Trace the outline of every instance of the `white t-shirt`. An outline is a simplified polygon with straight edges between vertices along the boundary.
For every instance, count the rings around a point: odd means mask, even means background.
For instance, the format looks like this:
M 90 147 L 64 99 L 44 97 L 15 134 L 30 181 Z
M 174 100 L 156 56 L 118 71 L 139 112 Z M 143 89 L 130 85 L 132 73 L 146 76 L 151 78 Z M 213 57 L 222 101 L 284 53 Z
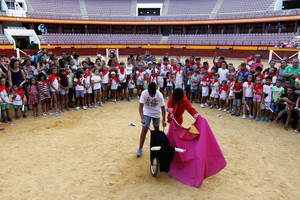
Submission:
M 132 80 L 131 78 L 128 82 L 128 88 L 133 89 L 134 89 L 135 85 L 133 78 Z
M 96 75 L 92 76 L 91 80 L 95 82 L 97 82 L 101 81 L 101 77 L 99 75 Z M 93 85 L 93 89 L 96 90 L 100 89 L 101 87 L 101 83 L 94 83 Z
M 9 97 L 7 91 L 4 89 L 0 94 L 1 97 L 4 102 L 2 103 L 7 104 L 5 103 L 9 102 Z
M 51 84 L 50 87 L 50 91 L 52 92 L 56 92 L 54 91 L 58 90 L 59 85 L 58 80 L 56 77 Z
M 229 73 L 228 69 L 224 69 L 220 68 L 218 69 L 218 73 L 220 77 L 219 76 L 219 81 L 221 84 L 223 80 L 227 80 L 228 73 Z
M 80 82 L 82 85 L 77 84 L 75 87 L 75 90 L 80 91 L 84 90 L 83 82 L 84 78 L 80 78 Z M 76 78 L 74 78 L 74 83 L 78 83 L 78 79 Z
M 117 90 L 118 88 L 118 84 L 116 80 L 112 79 L 111 82 L 111 89 L 113 90 Z
M 18 94 L 16 94 L 16 98 L 13 99 L 13 105 L 22 105 L 23 104 L 22 99 L 22 97 Z
M 109 72 L 107 72 L 104 76 L 103 73 L 101 73 L 102 77 L 102 83 L 107 84 L 108 84 L 109 80 Z
M 131 63 L 130 65 L 126 65 L 125 70 L 125 74 L 128 75 L 132 74 L 133 70 L 133 66 Z
M 118 76 L 120 83 L 125 83 L 126 81 L 126 72 L 124 71 L 123 75 L 120 71 L 119 69 L 118 71 Z
M 253 83 L 251 83 L 250 87 L 248 83 L 249 82 L 244 82 L 243 87 L 244 89 L 245 87 L 245 97 L 253 97 Z
M 146 69 L 146 72 L 150 78 L 152 70 L 153 69 Z
M 138 80 L 143 81 L 144 79 L 145 72 L 144 71 L 142 72 L 136 71 L 137 79 Z
M 183 70 L 179 70 L 181 71 L 177 71 L 175 77 L 175 83 L 178 84 L 182 84 L 183 80 Z
M 167 73 L 170 71 L 171 65 L 170 64 L 166 65 L 168 66 L 162 65 L 161 69 L 164 75 L 164 79 L 165 78 L 167 77 Z
M 144 90 L 141 95 L 140 99 L 140 103 L 144 104 L 143 111 L 144 115 L 155 118 L 160 118 L 161 114 L 161 107 L 165 106 L 165 104 L 163 96 L 160 91 L 157 90 L 155 96 L 153 97 L 150 96 L 148 90 Z
M 273 85 L 264 85 L 263 88 L 263 93 L 267 94 L 266 98 L 265 96 L 265 102 L 269 102 L 268 103 L 272 101 L 272 89 Z

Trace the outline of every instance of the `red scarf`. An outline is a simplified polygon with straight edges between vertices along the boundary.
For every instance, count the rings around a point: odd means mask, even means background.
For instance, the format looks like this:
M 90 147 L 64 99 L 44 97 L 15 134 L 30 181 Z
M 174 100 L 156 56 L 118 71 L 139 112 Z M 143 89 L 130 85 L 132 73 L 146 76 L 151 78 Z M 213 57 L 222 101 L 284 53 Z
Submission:
M 119 66 L 120 65 L 119 62 L 115 62 L 115 66 Z
M 102 71 L 102 75 L 105 76 L 108 72 L 108 70 L 107 69 L 103 69 Z
M 149 78 L 144 77 L 144 81 L 147 81 L 147 84 L 149 84 Z
M 177 70 L 177 66 L 173 64 L 171 64 L 172 68 L 174 71 Z
M 175 79 L 172 77 L 167 77 L 167 81 Z
M 265 79 L 264 75 L 261 73 L 256 76 L 263 78 L 261 79 Z
M 214 76 L 216 74 L 213 72 L 209 72 L 208 78 L 209 77 L 210 78 Z
M 17 94 L 21 96 L 22 100 L 24 97 L 24 93 L 23 89 L 18 89 L 16 92 Z
M 240 83 L 236 82 L 234 88 L 235 86 L 236 91 L 240 91 L 240 88 L 242 88 L 243 83 Z
M 66 72 L 66 76 L 71 75 L 73 73 L 69 72 Z
M 189 69 L 191 65 L 189 64 L 185 66 L 188 68 Z
M 4 90 L 8 91 L 6 92 L 9 93 L 9 89 L 4 85 L 0 85 L 0 92 L 2 92 Z
M 116 77 L 111 77 L 110 80 L 110 84 L 112 84 L 113 79 L 116 83 L 117 81 L 117 77 L 115 76 Z
M 125 71 L 125 68 L 124 67 L 120 67 L 119 69 L 121 74 L 123 75 Z
M 142 70 L 140 70 L 138 71 L 137 80 L 139 78 L 140 74 L 144 72 L 143 68 Z
M 254 88 L 258 93 L 258 89 L 259 90 L 263 89 L 263 84 L 262 83 L 256 84 L 255 82 L 254 87 Z
M 196 63 L 197 67 L 200 68 L 201 68 L 201 63 Z
M 201 81 L 205 82 L 209 82 L 210 79 L 207 77 L 203 77 Z
M 77 84 L 81 83 L 81 78 L 83 77 L 80 77 L 79 79 L 78 77 Z
M 219 80 L 215 79 L 214 78 L 213 83 L 219 82 Z
M 153 80 L 158 76 L 154 75 L 151 75 L 151 82 L 153 82 Z
M 42 82 L 42 87 L 44 87 L 47 83 L 48 85 L 48 81 L 46 80 L 41 80 Z
M 223 91 L 227 92 L 228 90 L 228 86 L 226 85 L 222 86 L 220 86 L 220 93 Z
M 178 72 L 180 73 L 182 70 L 183 69 L 180 68 L 176 69 L 175 74 L 175 77 Z
M 190 64 L 193 65 L 195 64 L 195 61 L 191 59 L 190 60 Z
M 84 78 L 86 78 L 92 75 L 88 73 L 89 74 L 84 74 Z
M 92 69 L 89 65 L 88 70 L 90 73 L 92 70 Z
M 249 88 L 252 84 L 252 82 L 251 81 L 247 81 L 248 85 Z
M 277 75 L 274 73 L 269 73 L 268 76 L 269 76 L 273 77 Z
M 48 77 L 51 84 L 56 78 L 57 80 L 57 76 L 54 74 L 52 74 Z
M 163 63 L 164 66 L 168 66 L 169 63 Z

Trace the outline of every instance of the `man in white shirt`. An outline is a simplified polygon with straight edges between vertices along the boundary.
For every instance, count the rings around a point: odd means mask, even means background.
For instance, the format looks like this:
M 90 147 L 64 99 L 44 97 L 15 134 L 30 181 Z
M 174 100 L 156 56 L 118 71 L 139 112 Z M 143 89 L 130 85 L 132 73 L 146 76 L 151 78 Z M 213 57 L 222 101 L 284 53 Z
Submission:
M 162 93 L 158 90 L 156 88 L 156 84 L 154 83 L 150 83 L 147 90 L 144 90 L 141 95 L 140 100 L 139 108 L 139 112 L 143 126 L 140 137 L 140 141 L 139 148 L 136 154 L 138 157 L 141 156 L 144 143 L 146 135 L 150 126 L 151 120 L 156 131 L 159 131 L 160 117 L 161 113 L 163 118 L 162 123 L 163 127 L 167 126 L 166 125 L 165 118 L 166 113 L 165 110 L 165 104 L 164 99 Z

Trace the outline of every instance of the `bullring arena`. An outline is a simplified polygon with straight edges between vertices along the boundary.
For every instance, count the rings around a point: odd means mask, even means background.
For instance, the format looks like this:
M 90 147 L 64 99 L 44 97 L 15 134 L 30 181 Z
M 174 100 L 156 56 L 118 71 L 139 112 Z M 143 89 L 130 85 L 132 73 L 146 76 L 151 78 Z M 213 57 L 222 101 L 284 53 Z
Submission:
M 243 0 L 237 1 L 229 0 L 79 0 L 0 0 L 0 105 L 1 109 L 0 136 L 0 200 L 151 200 L 169 199 L 176 200 L 300 200 L 300 138 L 299 131 L 300 51 L 300 4 L 298 0 Z M 191 67 L 196 67 L 200 74 L 213 73 L 209 80 L 211 85 L 222 66 L 224 57 L 227 69 L 230 62 L 234 68 L 234 76 L 254 87 L 254 80 L 248 82 L 240 63 L 246 63 L 249 74 L 254 77 L 263 77 L 260 83 L 266 84 L 266 79 L 271 76 L 272 89 L 278 80 L 282 81 L 278 87 L 284 86 L 279 98 L 278 112 L 286 111 L 276 124 L 273 120 L 272 115 L 255 117 L 251 109 L 247 111 L 240 110 L 235 116 L 220 109 L 212 109 L 199 103 L 197 98 L 191 105 L 207 120 L 226 160 L 227 165 L 215 174 L 204 179 L 201 186 L 195 187 L 184 184 L 167 173 L 159 172 L 155 178 L 150 172 L 150 135 L 148 131 L 142 155 L 137 157 L 137 151 L 142 127 L 136 88 L 130 101 L 117 99 L 114 103 L 112 97 L 101 106 L 77 110 L 73 104 L 68 111 L 61 112 L 52 108 L 49 115 L 43 111 L 39 102 L 39 116 L 34 117 L 29 105 L 22 102 L 21 106 L 26 111 L 27 117 L 16 120 L 12 104 L 9 109 L 11 122 L 6 115 L 2 92 L 9 96 L 9 101 L 13 101 L 13 83 L 17 78 L 28 85 L 16 85 L 17 89 L 26 92 L 31 81 L 43 73 L 50 90 L 50 75 L 54 69 L 73 71 L 74 75 L 87 68 L 94 77 L 94 69 L 90 63 L 84 61 L 88 56 L 96 66 L 96 58 L 103 59 L 97 69 L 103 79 L 104 66 L 108 67 L 110 79 L 112 65 L 117 67 L 124 61 L 126 68 L 129 55 L 142 55 L 142 67 L 134 58 L 132 62 L 135 85 L 138 78 L 137 73 L 140 69 L 148 67 L 149 61 L 143 56 L 148 54 L 150 58 L 156 57 L 155 69 L 151 73 L 159 68 L 158 63 L 164 66 L 164 56 L 177 63 L 174 75 L 169 66 L 168 73 L 175 77 L 178 69 L 189 70 L 181 76 L 190 80 L 189 74 Z M 196 120 L 185 111 L 183 127 L 190 128 Z M 18 76 L 12 73 L 25 72 L 28 60 L 34 72 Z M 198 66 L 191 64 L 192 57 L 202 58 Z M 74 77 L 72 77 L 70 91 L 76 88 Z M 228 72 L 225 77 L 225 85 L 230 85 Z M 148 87 L 149 80 L 145 78 L 142 83 Z M 167 108 L 169 98 L 165 94 L 164 99 Z M 204 62 L 208 62 L 209 68 L 204 70 Z M 290 114 L 290 123 L 283 124 Z M 116 55 L 109 59 L 111 49 Z M 256 72 L 257 68 L 262 66 L 263 72 Z M 163 130 L 168 133 L 170 123 Z M 181 82 L 181 87 L 187 91 L 185 85 Z M 217 69 L 216 73 L 212 72 L 213 66 Z M 42 91 L 38 88 L 39 99 Z M 199 81 L 199 89 L 204 85 Z M 287 94 L 290 88 L 293 93 Z M 44 86 L 43 80 L 38 82 Z M 272 95 L 272 103 L 276 104 Z M 245 105 L 245 97 L 241 102 Z M 65 53 L 67 58 L 61 57 Z M 13 65 L 20 62 L 20 66 Z

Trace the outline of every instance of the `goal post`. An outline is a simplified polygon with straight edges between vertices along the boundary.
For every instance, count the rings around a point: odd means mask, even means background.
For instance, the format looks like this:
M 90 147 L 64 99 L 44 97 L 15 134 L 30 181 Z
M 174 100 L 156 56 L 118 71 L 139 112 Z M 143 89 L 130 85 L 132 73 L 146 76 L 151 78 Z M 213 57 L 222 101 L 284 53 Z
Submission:
M 273 59 L 275 58 L 278 59 L 282 60 L 282 57 L 278 54 L 280 53 L 276 53 L 274 50 L 270 50 L 269 53 L 269 62 Z M 297 51 L 297 52 L 288 57 L 288 59 L 294 58 L 294 57 L 299 59 L 300 61 L 300 51 Z

